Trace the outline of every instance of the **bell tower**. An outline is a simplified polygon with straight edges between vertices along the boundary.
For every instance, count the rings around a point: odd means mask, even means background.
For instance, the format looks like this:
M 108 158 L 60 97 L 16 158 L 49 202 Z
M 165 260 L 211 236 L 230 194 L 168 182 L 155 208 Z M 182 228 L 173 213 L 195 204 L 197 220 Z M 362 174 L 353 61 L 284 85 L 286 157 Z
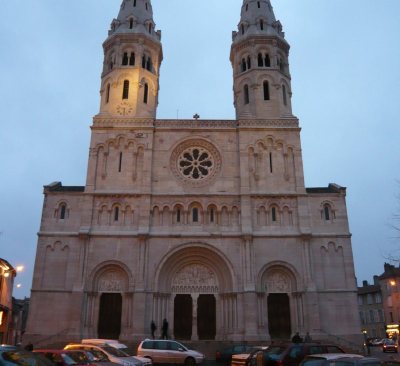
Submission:
M 237 31 L 232 32 L 232 42 L 230 58 L 233 68 L 234 90 L 234 102 L 237 119 L 270 119 L 292 117 L 291 100 L 291 80 L 288 59 L 290 47 L 285 38 L 281 23 L 276 20 L 270 0 L 244 0 L 241 11 L 241 17 Z
M 156 31 L 153 19 L 151 0 L 123 0 L 117 19 L 113 20 L 106 40 L 103 44 L 104 54 L 104 63 L 101 78 L 101 89 L 100 116 L 105 117 L 150 118 L 155 119 L 158 102 L 160 66 L 163 58 L 161 40 L 161 31 Z

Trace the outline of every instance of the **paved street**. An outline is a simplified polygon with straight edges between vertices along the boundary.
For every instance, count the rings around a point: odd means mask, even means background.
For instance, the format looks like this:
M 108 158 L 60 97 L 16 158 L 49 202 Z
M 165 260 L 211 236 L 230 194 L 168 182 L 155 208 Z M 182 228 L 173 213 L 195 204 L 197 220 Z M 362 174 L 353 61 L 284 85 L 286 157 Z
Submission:
M 393 352 L 386 353 L 382 352 L 382 348 L 380 347 L 372 347 L 370 348 L 371 352 L 371 356 L 379 358 L 381 360 L 388 360 L 393 359 L 397 361 L 400 361 L 400 355 L 397 353 L 391 353 Z

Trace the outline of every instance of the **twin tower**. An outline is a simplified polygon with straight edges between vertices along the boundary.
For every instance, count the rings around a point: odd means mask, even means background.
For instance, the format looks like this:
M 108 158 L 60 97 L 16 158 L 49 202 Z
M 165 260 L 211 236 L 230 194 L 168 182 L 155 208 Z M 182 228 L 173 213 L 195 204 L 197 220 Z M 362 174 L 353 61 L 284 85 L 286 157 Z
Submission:
M 112 22 L 108 37 L 104 43 L 104 63 L 102 75 L 100 117 L 113 118 L 120 117 L 146 119 L 155 119 L 158 102 L 160 69 L 163 56 L 161 40 L 161 31 L 156 30 L 153 15 L 151 0 L 123 0 L 119 14 Z M 232 32 L 232 43 L 230 57 L 233 69 L 233 80 L 234 102 L 237 119 L 274 119 L 292 117 L 290 76 L 288 58 L 290 45 L 285 41 L 281 23 L 276 20 L 270 0 L 244 0 L 241 11 L 241 17 L 237 31 Z

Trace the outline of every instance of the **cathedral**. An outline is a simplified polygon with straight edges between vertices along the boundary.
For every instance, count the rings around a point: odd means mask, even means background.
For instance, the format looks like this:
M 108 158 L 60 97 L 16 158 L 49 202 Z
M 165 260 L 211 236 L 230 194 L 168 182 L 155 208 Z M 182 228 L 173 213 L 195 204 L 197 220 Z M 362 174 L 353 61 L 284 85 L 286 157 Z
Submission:
M 233 72 L 233 100 L 236 112 L 236 120 L 204 120 L 199 118 L 166 120 L 156 119 L 159 91 L 160 67 L 163 59 L 161 32 L 155 29 L 151 0 L 123 0 L 117 17 L 112 22 L 104 44 L 104 66 L 101 74 L 100 109 L 92 122 L 86 186 L 64 186 L 59 181 L 44 187 L 44 202 L 38 241 L 26 338 L 37 344 L 95 338 L 112 338 L 134 343 L 150 336 L 150 324 L 154 319 L 159 331 L 164 318 L 168 320 L 170 337 L 186 341 L 266 341 L 290 338 L 295 332 L 309 333 L 314 340 L 334 340 L 358 341 L 361 328 L 358 315 L 354 267 L 346 204 L 346 188 L 333 183 L 323 187 L 306 188 L 304 182 L 299 120 L 292 114 L 289 48 L 280 21 L 276 20 L 270 0 L 243 0 L 238 28 L 233 32 L 230 56 Z

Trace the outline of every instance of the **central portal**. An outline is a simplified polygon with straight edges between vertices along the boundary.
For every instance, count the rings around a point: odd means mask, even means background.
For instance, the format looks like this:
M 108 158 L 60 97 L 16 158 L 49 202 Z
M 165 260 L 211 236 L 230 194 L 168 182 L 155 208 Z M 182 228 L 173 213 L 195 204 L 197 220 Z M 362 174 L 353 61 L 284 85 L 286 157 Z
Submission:
M 102 339 L 119 339 L 121 328 L 122 301 L 122 297 L 120 293 L 102 293 L 100 300 L 100 305 L 98 327 L 98 337 Z

